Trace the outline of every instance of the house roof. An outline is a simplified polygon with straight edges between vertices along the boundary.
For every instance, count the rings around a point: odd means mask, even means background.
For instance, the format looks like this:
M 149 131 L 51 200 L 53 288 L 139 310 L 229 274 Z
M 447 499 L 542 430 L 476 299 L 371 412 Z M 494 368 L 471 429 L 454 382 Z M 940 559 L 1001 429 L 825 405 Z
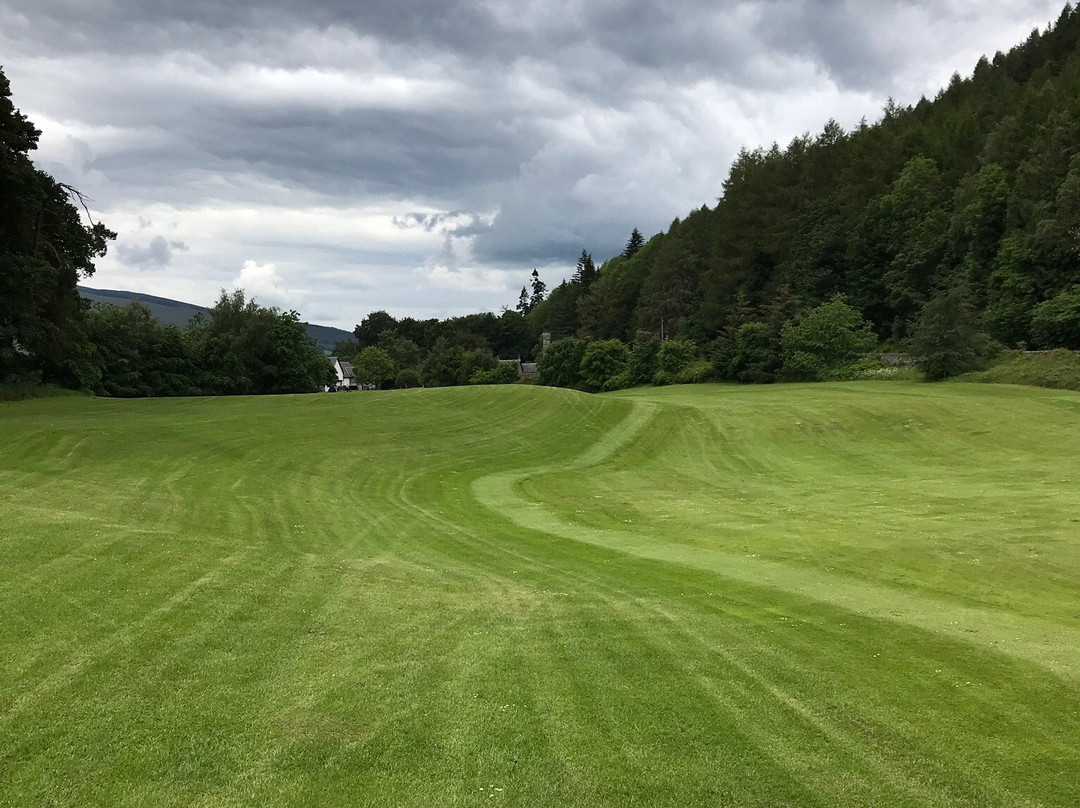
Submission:
M 534 362 L 521 362 L 521 370 L 523 374 L 533 374 L 537 373 L 538 364 Z
M 339 361 L 343 378 L 355 378 L 355 371 L 353 366 L 349 362 Z

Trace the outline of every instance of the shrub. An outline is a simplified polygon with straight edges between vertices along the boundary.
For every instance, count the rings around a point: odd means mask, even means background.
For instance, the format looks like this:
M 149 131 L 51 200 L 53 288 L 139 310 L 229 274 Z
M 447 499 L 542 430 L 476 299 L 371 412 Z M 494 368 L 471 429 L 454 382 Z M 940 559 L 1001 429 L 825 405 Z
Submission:
M 887 377 L 883 372 L 887 368 L 879 360 L 863 359 L 833 369 L 827 372 L 826 379 L 830 381 L 852 381 Z
M 635 385 L 635 380 L 631 371 L 627 369 L 609 378 L 605 384 L 603 389 L 606 391 L 612 391 L 626 389 Z
M 916 365 L 924 374 L 928 380 L 938 380 L 983 367 L 995 350 L 990 338 L 978 330 L 973 312 L 961 288 L 953 288 L 933 298 L 925 305 L 913 333 L 912 347 L 916 355 Z
M 473 385 L 494 384 L 510 384 L 515 383 L 519 380 L 520 376 L 516 365 L 506 364 L 500 364 L 496 368 L 488 370 L 478 369 L 474 372 L 470 378 L 469 383 Z
M 790 378 L 812 380 L 823 379 L 830 370 L 852 362 L 875 347 L 876 339 L 860 312 L 846 303 L 843 295 L 835 295 L 832 299 L 797 316 L 782 327 L 780 341 L 783 373 Z
M 589 342 L 581 356 L 580 375 L 586 386 L 593 390 L 602 390 L 613 376 L 623 373 L 627 368 L 630 358 L 630 353 L 625 344 L 617 339 Z
M 651 333 L 639 332 L 639 335 L 632 348 L 628 370 L 631 380 L 631 384 L 647 384 L 651 381 L 657 370 L 657 358 L 661 345 L 661 340 Z
M 395 381 L 395 387 L 402 389 L 416 388 L 421 386 L 421 379 L 418 370 L 414 368 L 404 368 L 398 372 Z
M 723 367 L 723 376 L 732 380 L 747 383 L 770 383 L 774 381 L 781 365 L 780 357 L 775 344 L 775 334 L 768 324 L 763 322 L 751 322 L 743 325 L 735 333 L 732 343 L 725 356 L 727 361 Z
M 552 343 L 540 356 L 538 362 L 538 380 L 540 384 L 559 387 L 576 388 L 582 384 L 580 369 L 586 345 L 584 341 L 574 338 L 567 338 Z
M 1031 327 L 1032 335 L 1040 347 L 1080 350 L 1080 286 L 1076 286 L 1036 306 L 1033 313 Z
M 714 366 L 710 361 L 698 359 L 694 361 L 690 364 L 674 375 L 675 383 L 680 384 L 695 384 L 702 383 L 714 377 Z
M 687 367 L 695 358 L 697 354 L 696 346 L 692 342 L 680 339 L 666 341 L 660 345 L 656 358 L 657 372 L 673 377 Z

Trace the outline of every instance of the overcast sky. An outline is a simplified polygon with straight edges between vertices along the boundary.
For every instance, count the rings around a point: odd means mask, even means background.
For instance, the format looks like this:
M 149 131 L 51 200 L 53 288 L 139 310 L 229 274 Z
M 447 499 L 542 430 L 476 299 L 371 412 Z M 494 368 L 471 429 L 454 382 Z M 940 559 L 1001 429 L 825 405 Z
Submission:
M 819 131 L 831 116 L 850 129 L 864 116 L 876 121 L 888 96 L 906 105 L 936 93 L 956 71 L 968 76 L 979 56 L 1008 48 L 1057 18 L 1064 0 L 757 0 L 708 2 L 613 0 L 255 0 L 0 0 L 0 63 L 11 81 L 15 104 L 43 131 L 36 163 L 92 197 L 94 213 L 120 235 L 88 286 L 141 291 L 208 305 L 222 288 L 242 287 L 264 304 L 297 309 L 306 320 L 349 328 L 375 308 L 400 316 L 441 316 L 512 306 L 533 266 L 551 286 L 570 274 L 583 247 L 601 261 L 620 251 L 634 226 L 650 237 L 693 208 L 714 203 L 736 151 Z

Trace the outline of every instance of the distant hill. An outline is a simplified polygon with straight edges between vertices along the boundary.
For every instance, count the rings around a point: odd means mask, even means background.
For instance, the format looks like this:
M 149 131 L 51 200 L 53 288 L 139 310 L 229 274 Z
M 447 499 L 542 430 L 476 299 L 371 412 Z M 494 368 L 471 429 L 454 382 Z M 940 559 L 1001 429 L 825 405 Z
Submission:
M 182 328 L 186 328 L 191 318 L 198 314 L 210 317 L 210 310 L 206 307 L 147 294 L 127 291 L 95 289 L 79 285 L 78 291 L 85 298 L 94 302 L 122 306 L 132 301 L 137 301 L 147 306 L 161 322 Z M 331 352 L 335 343 L 353 337 L 351 332 L 333 327 L 307 323 L 308 333 L 323 352 Z

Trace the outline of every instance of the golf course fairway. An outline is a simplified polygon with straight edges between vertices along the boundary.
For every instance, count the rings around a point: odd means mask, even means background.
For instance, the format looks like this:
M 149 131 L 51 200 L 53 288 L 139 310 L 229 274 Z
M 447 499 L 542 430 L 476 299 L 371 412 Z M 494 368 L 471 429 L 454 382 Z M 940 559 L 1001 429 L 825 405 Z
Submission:
M 1076 807 L 1080 793 L 1080 394 L 1005 386 L 870 382 L 814 385 L 669 387 L 596 395 L 522 385 L 279 397 L 123 400 L 62 398 L 0 403 L 0 806 L 807 806 Z

